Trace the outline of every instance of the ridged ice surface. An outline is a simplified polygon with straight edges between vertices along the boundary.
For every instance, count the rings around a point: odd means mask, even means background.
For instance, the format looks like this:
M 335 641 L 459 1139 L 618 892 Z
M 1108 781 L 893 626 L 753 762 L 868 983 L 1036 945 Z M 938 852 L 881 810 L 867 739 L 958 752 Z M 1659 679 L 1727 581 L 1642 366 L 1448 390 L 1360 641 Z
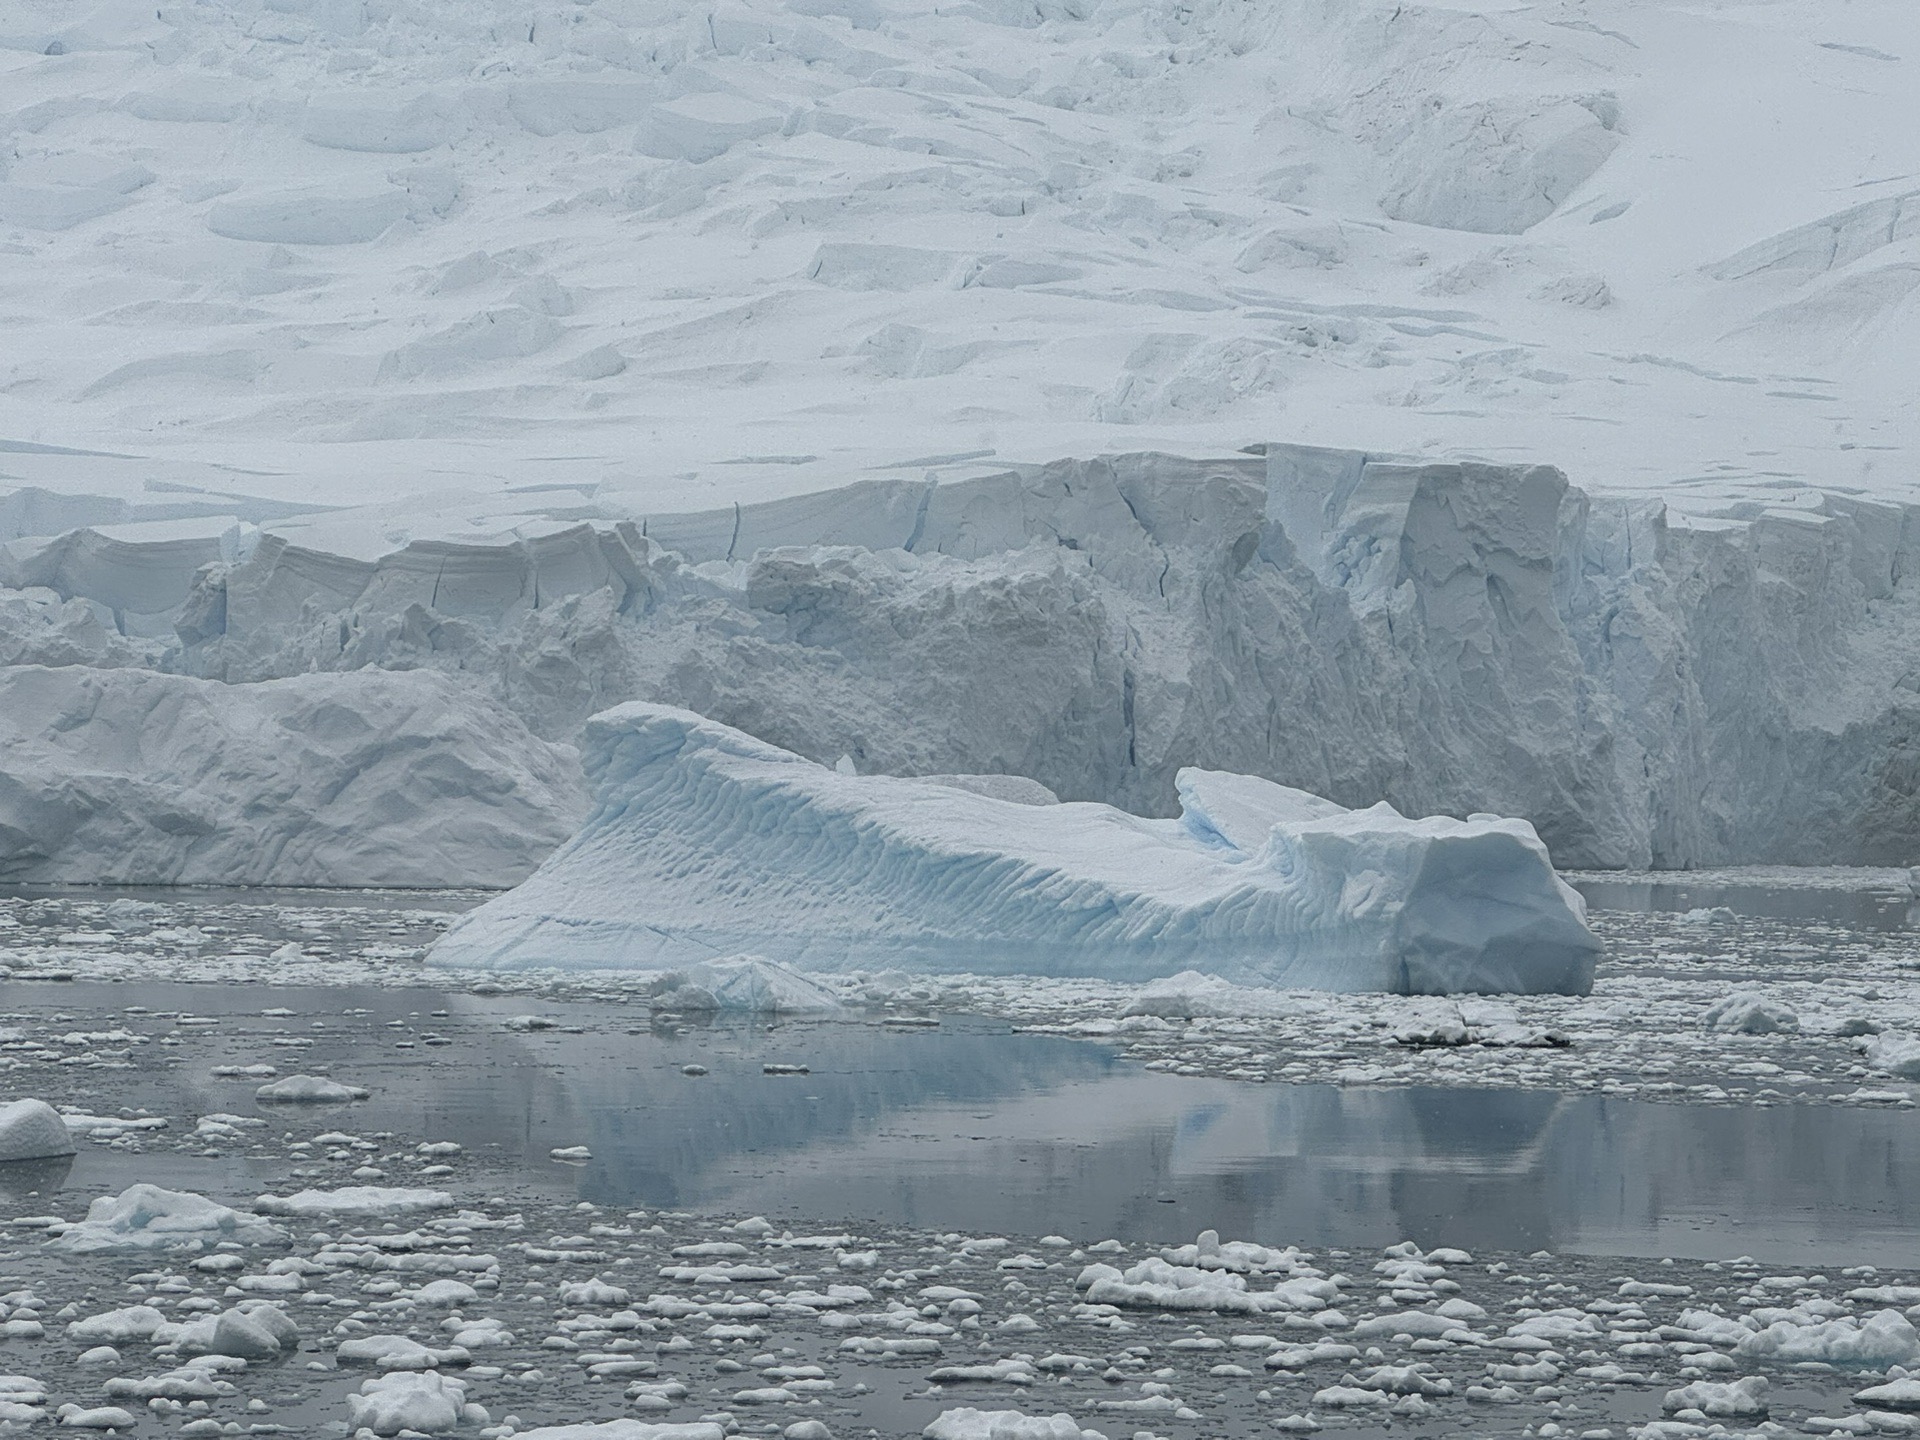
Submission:
M 635 702 L 598 715 L 587 727 L 588 769 L 598 788 L 596 808 L 581 831 L 520 887 L 463 918 L 433 952 L 442 964 L 487 967 L 663 968 L 746 948 L 798 965 L 959 969 L 1146 978 L 1195 966 L 1257 983 L 1341 990 L 1585 992 L 1598 949 L 1577 896 L 1558 880 L 1530 824 L 1495 817 L 1407 819 L 1383 804 L 1358 812 L 1252 777 L 1189 769 L 1180 773 L 1181 816 L 1148 820 L 1101 804 L 1024 805 L 925 782 L 839 773 L 687 711 Z

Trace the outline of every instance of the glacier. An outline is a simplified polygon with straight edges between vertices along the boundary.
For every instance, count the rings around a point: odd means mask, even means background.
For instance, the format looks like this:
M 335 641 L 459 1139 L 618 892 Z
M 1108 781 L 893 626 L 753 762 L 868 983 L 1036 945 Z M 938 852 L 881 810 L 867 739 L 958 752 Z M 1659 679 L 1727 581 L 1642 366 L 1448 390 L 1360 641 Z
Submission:
M 1359 809 L 1384 800 L 1405 814 L 1499 813 L 1528 819 L 1562 867 L 1915 863 L 1920 850 L 1920 507 L 1837 490 L 1786 490 L 1763 507 L 1639 498 L 1576 486 L 1554 466 L 1448 462 L 1271 441 L 1254 455 L 1113 454 L 1023 466 L 973 460 L 757 504 L 633 511 L 623 495 L 510 495 L 433 512 L 214 515 L 125 524 L 48 494 L 1 506 L 0 675 L 7 685 L 177 693 L 245 705 L 290 681 L 348 711 L 391 686 L 438 684 L 448 727 L 408 739 L 454 771 L 535 778 L 498 792 L 507 822 L 453 848 L 416 844 L 422 822 L 407 806 L 369 805 L 331 832 L 334 883 L 513 884 L 574 829 L 587 805 L 572 748 L 591 714 L 634 699 L 685 707 L 827 765 L 845 756 L 864 774 L 1022 776 L 1066 799 L 1172 816 L 1182 766 L 1258 775 Z M 5 793 L 42 797 L 0 831 L 0 868 L 13 877 L 289 881 L 301 867 L 262 863 L 267 848 L 167 833 L 171 808 L 107 870 L 91 841 L 57 847 L 43 806 L 127 765 L 123 728 L 65 723 L 43 736 L 20 704 L 0 715 Z M 299 790 L 258 780 L 176 785 L 199 825 L 271 826 L 271 797 Z M 248 732 L 182 731 L 208 761 Z M 111 805 L 80 829 L 107 834 Z
M 893 968 L 1150 978 L 1193 967 L 1268 986 L 1407 993 L 1590 991 L 1599 944 L 1585 926 L 1583 901 L 1558 878 L 1531 825 L 1491 816 L 1408 820 L 1383 804 L 1359 812 L 1255 777 L 1181 769 L 1179 818 L 1150 820 L 1099 804 L 1030 805 L 905 778 L 847 775 L 685 710 L 633 702 L 597 715 L 586 725 L 587 767 L 597 804 L 581 830 L 522 885 L 460 918 L 430 953 L 435 963 L 466 968 L 665 968 L 744 950 L 809 968 Z
M 0 668 L 0 880 L 41 882 L 371 886 L 510 885 L 526 874 L 569 832 L 586 799 L 572 749 L 539 741 L 514 716 L 431 671 L 292 677 L 244 687 L 141 669 L 26 665 Z

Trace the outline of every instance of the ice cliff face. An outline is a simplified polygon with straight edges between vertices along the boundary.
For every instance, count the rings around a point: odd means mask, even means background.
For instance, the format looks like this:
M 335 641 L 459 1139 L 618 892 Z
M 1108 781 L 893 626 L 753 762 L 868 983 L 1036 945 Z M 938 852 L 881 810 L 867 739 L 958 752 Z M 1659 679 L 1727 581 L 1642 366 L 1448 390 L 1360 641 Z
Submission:
M 1257 778 L 1183 768 L 1178 820 L 1148 820 L 1097 804 L 1029 805 L 913 780 L 844 775 L 687 711 L 635 702 L 597 715 L 587 726 L 587 767 L 597 805 L 580 832 L 519 887 L 461 918 L 432 952 L 439 963 L 484 968 L 673 968 L 746 948 L 792 964 L 1153 978 L 1196 965 L 1250 983 L 1349 991 L 1586 993 L 1598 951 L 1578 895 L 1560 881 L 1529 825 L 1488 816 L 1407 820 L 1384 805 L 1357 812 Z
M 436 674 L 370 671 L 230 686 L 150 670 L 0 667 L 0 879 L 42 881 L 349 886 L 506 886 L 523 877 L 568 833 L 585 799 L 572 751 L 537 740 L 509 713 Z
M 1920 681 L 1914 518 L 1905 507 L 1804 490 L 1718 518 L 1676 517 L 1657 502 L 1586 496 L 1551 468 L 1419 463 L 1276 444 L 1263 455 L 1200 460 L 1141 454 L 1018 468 L 952 481 L 869 480 L 813 496 L 694 514 L 613 515 L 570 491 L 546 515 L 471 541 L 420 541 L 362 559 L 218 519 L 145 540 L 127 530 L 14 540 L 0 554 L 0 650 L 50 663 L 149 666 L 230 683 L 370 669 L 436 670 L 519 717 L 541 742 L 572 742 L 594 712 L 633 699 L 683 706 L 825 764 L 847 754 L 862 774 L 1008 773 L 1143 814 L 1173 814 L 1176 770 L 1188 765 L 1264 776 L 1357 807 L 1385 799 L 1407 814 L 1491 812 L 1527 817 L 1563 865 L 1909 862 L 1920 858 L 1915 753 Z

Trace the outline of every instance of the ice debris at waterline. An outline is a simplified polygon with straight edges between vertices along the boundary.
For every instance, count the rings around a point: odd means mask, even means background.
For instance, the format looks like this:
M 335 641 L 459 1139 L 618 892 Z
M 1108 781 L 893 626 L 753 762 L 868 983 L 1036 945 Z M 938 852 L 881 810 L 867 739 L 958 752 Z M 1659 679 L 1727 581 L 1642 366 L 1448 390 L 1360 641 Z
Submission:
M 1384 804 L 1358 812 L 1255 777 L 1189 769 L 1179 772 L 1180 817 L 1148 820 L 1101 804 L 1026 805 L 908 779 L 842 774 L 685 710 L 634 702 L 602 713 L 587 725 L 586 761 L 598 798 L 586 825 L 521 886 L 463 917 L 433 949 L 437 963 L 478 968 L 674 968 L 738 950 L 805 967 L 914 968 L 1144 979 L 1194 967 L 1253 984 L 1384 992 L 1588 992 L 1599 945 L 1585 924 L 1583 901 L 1556 876 L 1531 824 L 1489 816 L 1408 820 Z

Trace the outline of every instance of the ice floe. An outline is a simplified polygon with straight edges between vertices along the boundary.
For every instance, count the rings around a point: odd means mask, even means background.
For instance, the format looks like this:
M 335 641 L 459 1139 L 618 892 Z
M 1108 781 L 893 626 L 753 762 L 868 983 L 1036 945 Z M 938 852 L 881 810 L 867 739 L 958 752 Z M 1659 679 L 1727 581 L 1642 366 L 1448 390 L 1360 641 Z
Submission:
M 64 1156 L 76 1153 L 72 1133 L 63 1117 L 50 1105 L 35 1099 L 22 1099 L 0 1105 L 0 1163 Z

